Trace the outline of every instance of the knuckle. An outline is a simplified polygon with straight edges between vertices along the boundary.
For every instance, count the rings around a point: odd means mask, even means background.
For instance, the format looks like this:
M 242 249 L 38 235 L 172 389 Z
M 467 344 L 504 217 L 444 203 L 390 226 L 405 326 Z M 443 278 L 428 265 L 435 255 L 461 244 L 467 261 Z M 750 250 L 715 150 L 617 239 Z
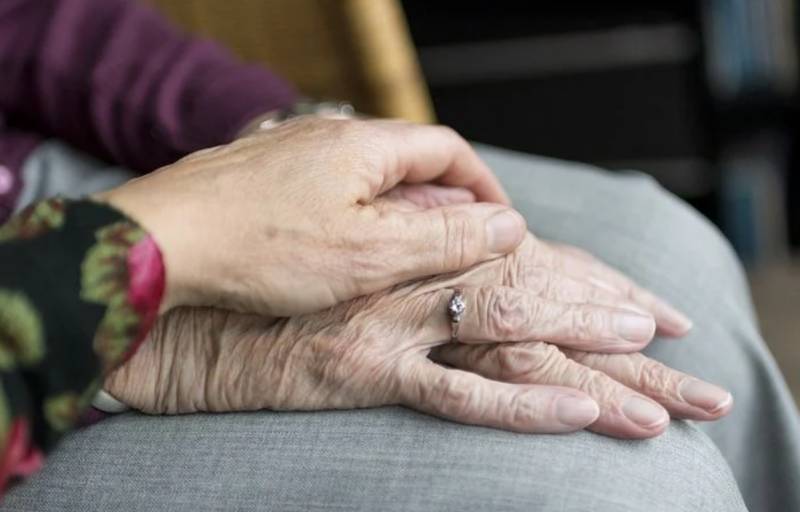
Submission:
M 501 262 L 501 269 L 499 284 L 504 286 L 531 289 L 534 287 L 528 285 L 528 281 L 531 280 L 530 275 L 532 271 L 531 266 L 527 259 L 523 257 L 520 251 L 515 251 L 498 260 Z
M 579 389 L 585 392 L 597 400 L 604 402 L 610 402 L 616 390 L 616 387 L 611 380 L 606 375 L 599 371 L 592 369 L 575 365 L 578 369 L 575 378 L 575 386 Z
M 442 414 L 452 417 L 463 417 L 468 416 L 473 409 L 477 398 L 475 389 L 467 384 L 464 378 L 456 375 L 447 376 L 443 375 L 436 380 L 433 387 L 433 399 L 439 404 L 439 408 Z
M 460 360 L 465 362 L 467 367 L 465 368 L 479 373 L 485 369 L 490 368 L 489 364 L 495 359 L 494 351 L 498 350 L 499 346 L 489 344 L 467 345 L 462 345 L 453 347 L 454 344 L 449 344 L 445 350 L 450 350 L 456 361 Z
M 512 345 L 505 345 L 498 347 L 496 356 L 501 378 L 513 381 L 528 380 L 526 381 L 545 379 L 548 375 L 557 374 L 560 367 L 565 359 L 564 354 L 551 344 L 539 342 L 523 343 Z
M 518 426 L 531 426 L 541 419 L 542 415 L 541 407 L 539 401 L 531 399 L 530 392 L 515 393 L 512 397 L 508 409 L 511 415 L 511 423 Z
M 480 293 L 483 297 L 482 303 L 486 305 L 483 308 L 486 328 L 490 335 L 506 341 L 511 341 L 520 335 L 526 320 L 525 309 L 520 296 L 510 294 L 504 291 L 499 292 L 491 289 L 485 289 Z
M 591 339 L 604 332 L 607 321 L 606 315 L 603 311 L 593 308 L 583 308 L 576 311 L 572 316 L 572 335 L 579 339 L 584 340 Z
M 473 264 L 478 258 L 473 241 L 475 237 L 473 231 L 473 218 L 465 211 L 444 209 L 442 213 L 442 218 L 444 230 L 444 254 L 443 269 L 464 268 Z
M 638 389 L 647 392 L 648 395 L 656 397 L 665 397 L 670 394 L 670 390 L 677 389 L 675 380 L 665 368 L 662 364 L 654 360 L 642 356 L 637 367 L 637 372 L 635 381 Z

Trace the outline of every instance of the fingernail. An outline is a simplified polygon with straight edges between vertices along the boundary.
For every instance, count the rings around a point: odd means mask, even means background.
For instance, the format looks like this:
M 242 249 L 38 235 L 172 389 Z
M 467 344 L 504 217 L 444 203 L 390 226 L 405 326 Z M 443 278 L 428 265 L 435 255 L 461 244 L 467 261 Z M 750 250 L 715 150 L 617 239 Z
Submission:
M 679 389 L 679 393 L 683 400 L 692 405 L 703 409 L 709 412 L 716 412 L 729 405 L 732 400 L 732 395 L 727 391 L 715 385 L 696 379 L 688 379 L 682 383 Z
M 519 214 L 512 210 L 505 210 L 501 212 L 494 214 L 488 221 L 486 225 L 487 235 L 487 244 L 490 252 L 498 254 L 505 254 L 515 249 L 520 243 L 524 235 L 524 229 L 525 223 Z
M 670 321 L 674 324 L 676 329 L 684 333 L 688 332 L 693 326 L 692 320 L 682 313 L 678 311 L 673 308 L 671 312 L 671 316 Z
M 669 417 L 664 409 L 658 406 L 654 403 L 637 396 L 631 396 L 625 402 L 622 409 L 623 414 L 634 423 L 644 428 L 650 429 L 668 421 Z
M 557 400 L 556 407 L 556 418 L 563 424 L 573 427 L 584 427 L 595 421 L 599 415 L 599 408 L 596 402 L 589 398 L 569 395 L 565 395 Z
M 659 316 L 668 323 L 669 328 L 677 333 L 686 334 L 693 326 L 692 320 L 672 306 L 664 301 L 660 301 L 658 309 L 661 313 Z
M 614 314 L 613 321 L 614 330 L 618 335 L 626 340 L 633 342 L 645 342 L 651 340 L 654 334 L 656 326 L 653 317 L 632 313 L 624 313 L 620 312 Z

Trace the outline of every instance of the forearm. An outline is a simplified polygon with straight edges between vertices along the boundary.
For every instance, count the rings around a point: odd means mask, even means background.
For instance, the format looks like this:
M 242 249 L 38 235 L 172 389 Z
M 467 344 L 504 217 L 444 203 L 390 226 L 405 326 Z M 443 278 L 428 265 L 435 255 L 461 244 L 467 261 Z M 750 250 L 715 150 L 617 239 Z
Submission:
M 291 87 L 276 76 L 258 67 L 244 65 L 214 44 L 181 34 L 152 10 L 132 0 L 0 0 L 0 57 L 5 75 L 0 87 L 0 109 L 12 124 L 62 138 L 72 145 L 133 169 L 148 171 L 168 163 L 189 152 L 229 141 L 250 121 L 264 112 L 287 107 L 294 102 L 295 94 Z

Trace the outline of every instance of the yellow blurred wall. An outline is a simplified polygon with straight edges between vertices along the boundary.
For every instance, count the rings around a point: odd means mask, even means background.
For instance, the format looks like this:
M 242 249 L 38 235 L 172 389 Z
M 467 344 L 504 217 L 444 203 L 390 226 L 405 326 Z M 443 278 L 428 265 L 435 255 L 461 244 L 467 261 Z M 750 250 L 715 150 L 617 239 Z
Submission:
M 218 40 L 249 61 L 263 63 L 291 81 L 305 94 L 316 99 L 338 99 L 350 101 L 362 112 L 382 117 L 399 117 L 420 122 L 431 122 L 434 118 L 429 98 L 401 7 L 395 0 L 147 0 L 190 31 Z

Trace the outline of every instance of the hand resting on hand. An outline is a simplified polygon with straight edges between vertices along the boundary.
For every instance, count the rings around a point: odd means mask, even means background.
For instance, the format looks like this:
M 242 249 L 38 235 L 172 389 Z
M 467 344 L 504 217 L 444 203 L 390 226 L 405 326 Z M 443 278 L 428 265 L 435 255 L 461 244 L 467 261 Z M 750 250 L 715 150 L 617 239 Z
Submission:
M 714 420 L 729 412 L 733 402 L 728 392 L 660 364 L 636 352 L 652 340 L 656 327 L 667 334 L 682 335 L 690 326 L 683 315 L 615 271 L 575 249 L 547 244 L 529 234 L 519 248 L 508 256 L 477 265 L 468 271 L 415 281 L 346 302 L 320 312 L 278 320 L 207 308 L 179 308 L 162 317 L 134 358 L 107 378 L 106 389 L 114 396 L 133 407 L 149 413 L 189 413 L 198 411 L 307 410 L 368 407 L 400 404 L 452 420 L 525 432 L 565 432 L 586 428 L 617 437 L 642 438 L 660 434 L 667 426 L 669 415 L 700 420 Z M 468 307 L 459 335 L 460 343 L 449 343 L 450 329 L 445 309 L 455 287 L 463 288 Z

